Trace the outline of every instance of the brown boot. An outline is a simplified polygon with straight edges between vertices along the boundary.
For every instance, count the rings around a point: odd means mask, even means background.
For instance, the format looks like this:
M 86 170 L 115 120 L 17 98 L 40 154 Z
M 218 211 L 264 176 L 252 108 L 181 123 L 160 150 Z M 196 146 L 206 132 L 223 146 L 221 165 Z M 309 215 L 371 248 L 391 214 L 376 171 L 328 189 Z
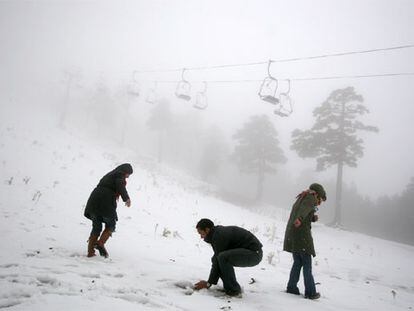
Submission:
M 97 242 L 98 238 L 98 236 L 94 235 L 90 235 L 88 242 L 88 250 L 87 257 L 91 257 L 95 256 L 95 250 L 94 248 Z
M 107 241 L 113 232 L 108 229 L 105 229 L 102 233 L 98 241 L 97 242 L 95 247 L 97 248 L 100 254 L 100 256 L 107 258 L 109 255 L 104 245 Z

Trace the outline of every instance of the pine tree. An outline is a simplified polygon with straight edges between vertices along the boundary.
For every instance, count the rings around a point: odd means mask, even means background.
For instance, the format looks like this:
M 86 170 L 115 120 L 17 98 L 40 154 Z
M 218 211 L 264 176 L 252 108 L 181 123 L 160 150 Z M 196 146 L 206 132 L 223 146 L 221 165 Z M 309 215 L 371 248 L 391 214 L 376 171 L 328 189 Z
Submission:
M 357 160 L 363 156 L 363 140 L 355 134 L 359 131 L 365 131 L 378 132 L 377 127 L 362 124 L 357 118 L 369 112 L 367 108 L 363 105 L 363 97 L 357 94 L 352 86 L 344 89 L 337 89 L 330 94 L 326 101 L 313 111 L 313 115 L 316 119 L 313 127 L 309 130 L 294 130 L 292 134 L 292 142 L 291 149 L 295 150 L 301 158 L 316 158 L 317 162 L 317 170 L 326 170 L 329 166 L 337 165 L 337 174 L 334 224 L 338 225 L 341 224 L 341 203 L 343 171 L 344 166 L 357 167 Z
M 414 177 L 411 177 L 411 179 L 405 190 L 404 190 L 399 198 L 398 202 L 399 208 L 395 211 L 395 201 L 390 204 L 390 209 L 393 213 L 396 219 L 394 227 L 400 228 L 401 232 L 399 235 L 400 240 L 406 243 L 414 244 L 412 238 L 414 235 L 414 230 L 413 226 L 414 218 L 414 210 L 413 206 L 414 194 Z
M 252 116 L 248 122 L 232 136 L 238 143 L 235 147 L 232 156 L 241 172 L 249 174 L 257 174 L 258 178 L 256 196 L 256 200 L 260 200 L 262 196 L 263 186 L 265 179 L 265 174 L 276 173 L 276 166 L 281 163 L 285 163 L 287 159 L 284 155 L 283 151 L 279 146 L 278 134 L 274 126 L 266 115 L 261 115 L 257 116 Z
M 109 140 L 116 141 L 118 136 L 118 127 L 119 129 L 118 119 L 113 116 L 118 114 L 117 106 L 109 88 L 103 79 L 97 83 L 95 88 L 91 97 L 89 106 L 88 111 L 88 118 L 87 116 L 88 124 L 92 122 L 95 126 L 95 129 L 97 137 L 104 137 Z
M 204 181 L 209 181 L 210 177 L 216 175 L 219 171 L 221 164 L 223 163 L 227 153 L 226 143 L 223 134 L 219 128 L 214 126 L 209 129 L 203 149 L 203 151 L 201 155 L 199 168 L 201 177 Z
M 63 102 L 62 108 L 59 119 L 59 127 L 61 128 L 65 128 L 65 123 L 67 116 L 69 108 L 69 106 L 71 103 L 71 94 L 76 87 L 81 88 L 80 81 L 82 77 L 81 71 L 79 69 L 71 68 L 73 69 L 68 69 L 63 71 L 63 79 L 62 81 L 65 85 L 65 96 Z

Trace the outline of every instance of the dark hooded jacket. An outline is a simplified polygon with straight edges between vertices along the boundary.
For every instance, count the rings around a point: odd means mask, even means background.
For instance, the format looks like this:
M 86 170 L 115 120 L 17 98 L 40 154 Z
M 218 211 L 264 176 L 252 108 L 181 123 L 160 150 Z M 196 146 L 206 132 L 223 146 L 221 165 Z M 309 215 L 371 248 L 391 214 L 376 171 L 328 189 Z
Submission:
M 92 192 L 87 202 L 84 213 L 84 216 L 90 219 L 96 216 L 101 216 L 118 220 L 116 211 L 117 203 L 117 199 L 120 195 L 122 199 L 125 202 L 130 198 L 126 189 L 126 174 L 132 174 L 133 170 L 131 164 L 126 163 L 117 167 L 112 171 L 106 174 L 100 181 L 96 187 Z
M 210 231 L 208 235 L 205 237 L 204 241 L 211 244 L 214 252 L 212 259 L 212 265 L 208 282 L 211 284 L 217 284 L 218 280 L 220 276 L 220 269 L 218 264 L 217 257 L 220 253 L 227 250 L 241 248 L 248 249 L 254 251 L 259 251 L 262 249 L 262 245 L 255 235 L 249 231 L 243 228 L 235 226 L 214 226 Z

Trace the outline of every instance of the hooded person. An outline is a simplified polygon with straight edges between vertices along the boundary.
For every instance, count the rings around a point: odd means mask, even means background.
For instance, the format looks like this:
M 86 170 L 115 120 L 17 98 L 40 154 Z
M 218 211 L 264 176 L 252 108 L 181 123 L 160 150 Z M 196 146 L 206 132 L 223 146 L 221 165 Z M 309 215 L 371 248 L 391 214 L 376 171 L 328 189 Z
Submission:
M 95 189 L 92 191 L 85 207 L 84 216 L 92 221 L 92 228 L 88 242 L 88 250 L 87 257 L 91 257 L 95 256 L 95 248 L 98 249 L 101 256 L 108 257 L 108 253 L 104 245 L 115 230 L 116 224 L 118 218 L 116 210 L 119 197 L 121 197 L 127 207 L 131 207 L 131 201 L 126 188 L 126 179 L 134 172 L 132 167 L 128 162 L 120 165 L 102 177 Z M 102 224 L 105 223 L 105 228 L 102 232 Z
M 292 253 L 293 259 L 293 264 L 290 273 L 290 277 L 287 286 L 287 292 L 293 294 L 299 295 L 300 293 L 297 284 L 299 280 L 301 270 L 303 267 L 303 271 L 305 290 L 305 298 L 313 299 L 317 299 L 321 296 L 316 290 L 315 284 L 312 272 L 312 257 L 316 256 L 311 231 L 311 223 L 318 220 L 318 215 L 315 214 L 320 204 L 327 199 L 325 190 L 319 183 L 312 183 L 307 190 L 301 192 L 297 197 L 291 211 L 290 217 L 287 224 L 286 229 L 283 250 Z

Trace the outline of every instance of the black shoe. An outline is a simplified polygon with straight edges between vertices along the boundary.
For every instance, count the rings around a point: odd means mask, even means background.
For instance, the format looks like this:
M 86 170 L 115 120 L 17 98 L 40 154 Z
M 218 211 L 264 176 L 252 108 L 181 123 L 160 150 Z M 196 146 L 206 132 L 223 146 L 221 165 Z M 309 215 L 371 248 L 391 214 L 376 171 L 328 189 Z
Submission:
M 298 289 L 289 289 L 289 287 L 286 291 L 286 293 L 297 295 L 300 295 L 300 293 Z
M 234 291 L 226 290 L 225 292 L 227 296 L 236 297 L 240 297 L 240 299 L 242 295 L 241 291 Z
M 316 292 L 318 293 L 316 293 L 312 295 L 305 295 L 305 298 L 313 300 L 321 298 L 320 297 L 320 293 Z

